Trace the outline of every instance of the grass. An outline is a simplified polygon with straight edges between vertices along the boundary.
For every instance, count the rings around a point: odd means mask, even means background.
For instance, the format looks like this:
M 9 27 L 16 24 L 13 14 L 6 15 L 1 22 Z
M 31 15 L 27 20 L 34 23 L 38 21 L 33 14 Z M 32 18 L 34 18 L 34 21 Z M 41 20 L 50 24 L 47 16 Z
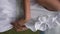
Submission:
M 23 31 L 21 32 L 17 32 L 13 29 L 10 30 L 2 33 L 0 33 L 1 34 L 39 34 L 39 31 L 35 32 L 33 32 L 30 30 Z

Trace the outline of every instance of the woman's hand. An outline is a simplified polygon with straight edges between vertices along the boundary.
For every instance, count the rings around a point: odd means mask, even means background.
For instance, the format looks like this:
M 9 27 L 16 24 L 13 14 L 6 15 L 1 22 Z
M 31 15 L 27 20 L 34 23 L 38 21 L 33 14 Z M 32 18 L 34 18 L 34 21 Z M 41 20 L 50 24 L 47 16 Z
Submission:
M 36 0 L 38 4 L 39 4 L 48 9 L 49 10 L 55 10 L 53 11 L 57 10 L 60 10 L 60 1 L 58 0 Z
M 25 20 L 24 19 L 20 19 L 22 20 L 16 21 L 13 23 L 12 24 L 14 28 L 17 32 L 22 31 L 23 31 L 27 30 L 26 26 L 23 24 L 25 24 Z

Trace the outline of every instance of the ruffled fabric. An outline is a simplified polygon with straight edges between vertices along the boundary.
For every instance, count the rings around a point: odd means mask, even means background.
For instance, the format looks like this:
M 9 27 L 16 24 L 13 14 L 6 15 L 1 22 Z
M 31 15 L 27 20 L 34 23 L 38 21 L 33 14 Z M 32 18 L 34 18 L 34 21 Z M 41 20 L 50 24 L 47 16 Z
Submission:
M 58 12 L 50 11 L 46 9 L 40 5 L 36 4 L 33 3 L 35 2 L 30 2 L 32 3 L 30 7 L 31 7 L 31 19 L 25 24 L 27 28 L 31 29 L 34 33 L 35 32 L 38 30 L 42 31 L 46 31 L 47 29 L 56 28 L 54 27 L 60 26 L 60 12 L 56 11 Z M 32 6 L 32 4 L 33 4 L 33 5 Z

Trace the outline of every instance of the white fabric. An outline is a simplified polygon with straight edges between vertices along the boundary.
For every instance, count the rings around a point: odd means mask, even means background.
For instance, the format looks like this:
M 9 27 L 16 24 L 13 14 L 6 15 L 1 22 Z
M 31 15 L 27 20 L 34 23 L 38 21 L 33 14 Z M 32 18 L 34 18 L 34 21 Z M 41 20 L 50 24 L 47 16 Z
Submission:
M 12 27 L 11 23 L 10 25 L 11 21 L 14 21 L 15 20 L 16 12 L 16 0 L 0 0 L 0 32 L 4 32 L 11 29 Z
M 59 18 L 60 14 L 59 14 L 60 12 L 56 12 L 49 11 L 44 8 L 41 6 L 37 4 L 33 4 L 35 3 L 32 1 L 31 2 L 31 6 L 30 4 L 31 10 L 31 20 L 30 20 L 25 24 L 27 28 L 28 28 L 35 32 L 36 31 L 38 30 L 45 31 L 48 29 L 55 28 L 56 26 L 60 26 L 60 21 L 59 23 L 60 17 Z

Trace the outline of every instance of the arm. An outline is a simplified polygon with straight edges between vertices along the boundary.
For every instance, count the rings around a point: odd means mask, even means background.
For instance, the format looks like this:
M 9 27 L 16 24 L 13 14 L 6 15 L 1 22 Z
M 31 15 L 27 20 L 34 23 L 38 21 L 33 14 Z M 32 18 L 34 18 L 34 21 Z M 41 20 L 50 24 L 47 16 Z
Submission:
M 45 7 L 50 10 L 60 10 L 60 1 L 58 0 L 36 0 L 38 4 L 39 4 Z
M 30 18 L 30 0 L 25 0 L 23 1 L 24 5 L 23 3 L 24 7 L 23 5 L 24 9 L 24 12 L 25 18 L 23 18 L 14 23 L 13 24 L 14 28 L 18 31 L 21 31 L 26 30 L 26 27 L 24 26 L 25 22 L 29 20 Z

